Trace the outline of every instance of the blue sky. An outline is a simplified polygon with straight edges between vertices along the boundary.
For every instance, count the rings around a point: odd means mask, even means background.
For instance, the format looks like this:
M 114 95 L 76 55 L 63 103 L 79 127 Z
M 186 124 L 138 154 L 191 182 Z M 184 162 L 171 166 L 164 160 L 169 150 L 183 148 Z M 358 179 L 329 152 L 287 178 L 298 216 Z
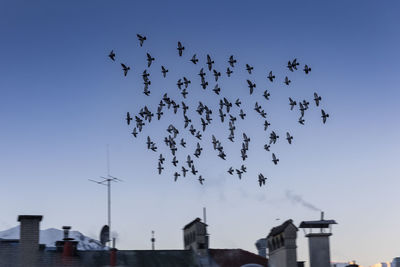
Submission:
M 364 265 L 390 260 L 399 254 L 397 240 L 400 235 L 396 205 L 399 201 L 399 114 L 398 65 L 399 59 L 399 2 L 351 1 L 201 1 L 0 1 L 0 25 L 2 56 L 0 63 L 0 160 L 2 187 L 0 200 L 3 205 L 0 225 L 2 230 L 15 225 L 18 214 L 44 214 L 43 228 L 68 225 L 96 238 L 106 220 L 105 189 L 87 181 L 106 174 L 106 147 L 109 143 L 111 173 L 125 180 L 115 185 L 113 191 L 113 227 L 119 234 L 118 246 L 123 249 L 149 249 L 151 230 L 156 230 L 157 248 L 179 248 L 183 246 L 181 229 L 189 221 L 202 214 L 202 207 L 207 206 L 211 246 L 218 248 L 242 248 L 255 252 L 254 241 L 267 235 L 276 218 L 293 219 L 297 225 L 303 220 L 319 219 L 319 213 L 293 203 L 285 196 L 288 189 L 326 212 L 326 217 L 338 220 L 331 241 L 332 261 L 356 260 Z M 208 87 L 205 93 L 199 86 L 199 67 L 187 62 L 195 52 L 205 68 L 205 54 L 211 54 L 216 63 L 215 68 L 223 72 L 231 53 L 238 58 L 232 79 L 222 77 L 220 83 L 223 94 L 230 99 L 242 98 L 249 118 L 237 124 L 237 141 L 233 145 L 226 139 L 228 132 L 213 113 L 214 122 L 205 133 L 203 155 L 196 164 L 207 181 L 203 187 L 191 176 L 173 183 L 171 166 L 160 177 L 155 170 L 158 154 L 145 149 L 145 136 L 154 136 L 160 152 L 172 158 L 161 142 L 170 121 L 180 125 L 180 118 L 169 112 L 161 122 L 153 121 L 136 140 L 124 120 L 125 112 L 136 113 L 145 102 L 154 111 L 164 91 L 176 100 L 181 98 L 175 84 L 178 78 L 186 76 L 192 80 L 188 102 L 192 107 L 200 100 L 216 108 L 218 100 Z M 291 147 L 282 140 L 274 149 L 281 160 L 277 167 L 272 164 L 270 154 L 261 149 L 268 135 L 262 131 L 262 122 L 252 110 L 255 100 L 266 109 L 273 128 L 283 137 L 288 129 L 295 137 Z M 322 106 L 331 116 L 325 125 L 321 123 L 319 110 L 312 106 L 306 115 L 306 126 L 297 124 L 298 113 L 290 112 L 287 97 L 311 100 L 314 90 L 323 97 Z M 228 175 L 225 170 L 231 165 L 240 166 L 240 136 L 243 129 L 252 137 L 247 165 L 249 171 L 242 180 Z M 140 73 L 146 68 L 145 55 L 147 51 L 157 59 L 149 69 L 152 93 L 150 97 L 143 96 Z M 222 162 L 211 148 L 209 137 L 212 132 L 218 135 L 228 153 L 228 162 Z M 288 60 L 295 58 L 313 68 L 309 76 L 300 71 L 291 74 L 285 67 Z M 308 261 L 307 241 L 299 231 L 298 259 Z M 254 95 L 249 97 L 245 81 L 249 76 L 258 84 Z M 259 171 L 269 177 L 266 187 L 259 188 L 256 181 Z M 176 44 L 180 40 L 186 48 L 183 59 L 177 56 Z M 135 33 L 143 33 L 148 39 L 140 49 Z M 119 62 L 127 63 L 132 69 L 125 79 Z M 170 69 L 168 79 L 162 79 L 160 64 Z M 271 91 L 271 102 L 267 103 L 261 96 L 264 89 Z M 254 66 L 254 73 L 250 76 L 243 70 L 246 62 Z M 272 84 L 265 79 L 271 69 L 278 79 Z M 116 64 L 106 57 L 112 48 L 117 54 Z M 286 74 L 294 81 L 288 88 L 282 82 Z M 196 141 L 182 131 L 192 145 Z

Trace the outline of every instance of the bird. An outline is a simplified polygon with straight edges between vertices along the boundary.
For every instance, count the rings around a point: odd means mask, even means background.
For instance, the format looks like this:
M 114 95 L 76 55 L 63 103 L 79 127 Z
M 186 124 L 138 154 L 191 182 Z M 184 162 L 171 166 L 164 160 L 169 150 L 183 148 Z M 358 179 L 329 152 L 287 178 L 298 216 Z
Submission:
M 155 59 L 156 58 L 152 57 L 149 53 L 147 53 L 147 57 L 148 67 L 150 67 L 152 63 Z
M 253 69 L 253 67 L 247 64 L 246 65 L 246 70 L 247 70 L 250 75 Z
M 260 188 L 262 185 L 265 185 L 266 179 L 263 175 L 263 174 L 260 173 L 258 176 L 258 180 Z
M 278 157 L 277 159 L 274 153 L 272 153 L 272 160 L 275 165 L 277 165 L 277 164 L 279 161 Z
M 123 67 L 124 75 L 125 76 L 127 76 L 127 74 L 130 69 L 131 68 L 125 65 L 126 64 L 121 63 L 122 69 Z
M 293 71 L 293 67 L 291 62 L 289 59 L 287 67 L 292 73 Z
M 204 78 L 204 77 L 206 74 L 203 69 L 204 68 L 201 68 L 199 74 L 198 74 L 203 80 Z
M 209 71 L 211 71 L 212 67 L 212 64 L 214 64 L 214 62 L 211 58 L 210 55 L 207 54 L 207 63 Z
M 321 100 L 322 99 L 321 96 L 317 96 L 319 95 L 315 92 L 314 93 L 314 100 L 316 104 L 317 108 L 319 105 L 319 103 Z
M 269 144 L 273 143 L 274 145 L 279 137 L 273 130 L 270 135 L 270 142 Z
M 266 120 L 264 122 L 264 131 L 266 131 L 268 127 L 269 125 L 270 127 L 270 123 Z
M 236 172 L 240 180 L 242 177 L 243 171 L 242 171 L 238 169 L 236 169 Z
M 187 157 L 187 159 L 186 163 L 187 163 L 189 168 L 191 168 L 192 167 L 193 161 L 190 156 L 189 154 Z
M 183 165 L 182 167 L 182 171 L 183 177 L 186 177 L 186 172 L 187 174 L 188 169 L 186 169 Z
M 178 162 L 179 162 L 174 155 L 172 162 L 172 164 L 176 167 Z
M 178 172 L 175 172 L 174 175 L 174 181 L 176 182 L 178 178 L 180 175 Z
M 219 86 L 217 85 L 219 84 L 216 84 L 213 90 L 218 96 L 221 90 Z
M 178 89 L 181 90 L 182 89 L 182 85 L 183 85 L 182 79 L 179 79 L 177 82 Z
M 270 151 L 270 145 L 266 144 L 265 143 L 264 148 L 266 151 Z
M 304 121 L 303 116 L 301 116 L 298 121 L 300 124 L 304 125 L 305 119 Z
M 293 110 L 294 106 L 297 104 L 295 100 L 294 102 L 289 96 L 289 103 L 290 101 L 289 105 L 291 106 L 291 110 Z
M 127 112 L 126 119 L 128 125 L 130 125 L 130 122 L 132 119 L 129 112 Z
M 162 155 L 161 153 L 159 157 L 159 161 L 162 165 L 164 163 L 165 159 Z
M 183 47 L 180 41 L 178 41 L 178 45 L 177 49 L 180 57 L 181 55 L 182 57 L 183 50 L 185 49 L 184 45 Z
M 286 75 L 284 83 L 287 85 L 289 85 L 291 81 L 291 79 L 290 81 Z
M 137 132 L 136 127 L 135 127 L 132 132 L 131 134 L 136 138 L 137 136 Z
M 224 114 L 222 109 L 219 109 L 219 114 L 222 124 L 224 121 L 224 117 L 227 115 L 225 114 Z
M 180 145 L 185 148 L 186 147 L 186 143 L 183 138 L 182 138 L 180 142 Z
M 161 174 L 161 173 L 164 168 L 164 166 L 163 168 L 160 162 L 158 164 L 158 173 Z
M 228 66 L 226 73 L 229 78 L 230 76 L 233 72 L 234 71 L 230 70 L 230 69 Z
M 235 101 L 235 105 L 238 107 L 240 107 L 241 103 L 240 99 L 238 99 Z
M 243 110 L 244 109 L 240 109 L 240 113 L 239 116 L 240 116 L 243 121 L 246 115 Z
M 207 83 L 203 78 L 202 81 L 201 85 L 204 90 L 205 90 L 208 85 L 208 81 Z
M 187 88 L 183 89 L 181 93 L 184 98 L 186 99 L 186 97 L 188 93 L 186 89 Z
M 146 145 L 147 143 L 147 148 L 150 149 L 152 144 L 151 140 L 149 136 L 147 136 L 147 140 Z
M 250 138 L 248 137 L 247 136 L 244 132 L 243 135 L 243 139 L 245 143 L 249 143 L 250 142 Z
M 233 173 L 234 171 L 232 167 L 230 167 L 227 172 L 231 175 L 233 175 Z
M 185 86 L 186 89 L 191 82 L 190 80 L 189 80 L 185 77 L 183 77 L 184 82 L 183 82 Z
M 110 54 L 108 56 L 111 60 L 115 61 L 115 54 L 113 50 L 111 50 Z
M 268 77 L 268 79 L 272 82 L 274 81 L 272 80 L 276 77 L 272 74 L 272 71 L 270 71 Z
M 250 95 L 253 93 L 254 89 L 256 86 L 256 84 L 251 82 L 250 80 L 247 80 L 248 86 L 250 90 Z
M 303 69 L 306 74 L 309 74 L 307 73 L 311 72 L 311 68 L 308 67 L 308 65 L 305 65 L 304 69 Z
M 286 134 L 287 138 L 286 138 L 289 144 L 291 144 L 293 139 L 293 135 L 292 137 L 288 131 Z
M 232 68 L 233 66 L 234 68 L 234 64 L 238 61 L 234 59 L 233 55 L 231 55 L 228 61 L 228 62 Z
M 241 165 L 241 171 L 246 172 L 247 172 L 247 167 L 246 169 L 245 165 Z
M 326 121 L 326 120 L 329 116 L 328 112 L 327 114 L 322 108 L 321 111 L 322 116 L 321 117 L 323 118 L 323 122 L 325 125 Z
M 203 185 L 204 178 L 202 178 L 201 174 L 198 179 L 201 185 Z
M 140 42 L 140 46 L 142 47 L 144 41 L 147 39 L 146 36 L 143 36 L 139 34 L 137 34 L 137 37 Z
M 222 74 L 214 69 L 213 72 L 215 79 L 216 83 L 218 81 L 218 77 L 222 76 L 220 75 Z
M 198 60 L 196 57 L 196 54 L 194 54 L 191 59 L 190 61 L 194 64 L 197 64 Z
M 265 90 L 263 95 L 266 100 L 269 100 L 270 94 L 267 90 Z
M 167 71 L 168 73 L 168 68 L 167 70 L 164 66 L 161 66 L 162 72 L 164 79 L 166 76 Z
M 192 163 L 191 167 L 191 171 L 193 175 L 196 175 L 198 171 L 199 170 L 196 170 L 194 165 Z

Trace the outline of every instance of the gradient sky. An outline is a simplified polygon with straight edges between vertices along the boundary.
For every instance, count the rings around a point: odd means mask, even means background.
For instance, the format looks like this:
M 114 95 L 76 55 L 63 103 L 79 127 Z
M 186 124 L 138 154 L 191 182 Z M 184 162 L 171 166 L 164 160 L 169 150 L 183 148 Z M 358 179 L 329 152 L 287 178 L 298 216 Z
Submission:
M 400 115 L 399 100 L 400 22 L 398 1 L 258 1 L 22 1 L 0 1 L 0 35 L 2 55 L 0 62 L 0 132 L 1 206 L 0 231 L 16 225 L 18 214 L 43 214 L 42 228 L 69 226 L 96 239 L 106 220 L 106 188 L 87 181 L 107 174 L 106 148 L 109 143 L 111 174 L 125 180 L 113 186 L 113 228 L 118 234 L 117 246 L 121 249 L 150 249 L 151 231 L 155 229 L 158 249 L 179 249 L 183 247 L 182 229 L 185 224 L 202 215 L 202 207 L 207 206 L 211 248 L 241 248 L 256 252 L 254 241 L 267 235 L 272 227 L 291 217 L 297 226 L 302 220 L 318 219 L 320 213 L 288 200 L 288 190 L 325 211 L 326 218 L 337 220 L 331 239 L 331 257 L 333 261 L 355 260 L 361 264 L 368 265 L 400 256 L 398 241 L 400 235 L 398 205 L 400 201 L 399 187 Z M 218 70 L 225 71 L 229 55 L 234 54 L 238 60 L 233 79 L 222 77 L 220 84 L 224 95 L 231 99 L 242 98 L 250 119 L 237 123 L 237 141 L 233 145 L 227 140 L 228 130 L 216 121 L 205 133 L 203 155 L 196 165 L 207 181 L 203 187 L 191 176 L 173 182 L 171 163 L 160 177 L 155 171 L 158 154 L 146 150 L 145 137 L 150 134 L 158 144 L 159 150 L 171 160 L 170 154 L 161 141 L 170 122 L 181 125 L 180 118 L 168 113 L 161 122 L 152 122 L 136 140 L 124 120 L 125 112 L 136 113 L 145 102 L 153 111 L 165 91 L 176 100 L 181 99 L 175 84 L 178 78 L 187 75 L 192 81 L 188 103 L 193 107 L 199 99 L 216 108 L 218 100 L 213 93 L 201 91 L 197 74 L 200 67 L 187 62 L 195 52 L 204 66 L 206 53 L 213 56 Z M 272 164 L 270 154 L 261 149 L 268 136 L 262 129 L 262 121 L 252 110 L 256 100 L 266 109 L 273 128 L 282 136 L 274 150 L 282 161 L 276 167 Z M 322 106 L 331 116 L 323 126 L 319 110 L 312 106 L 306 116 L 306 126 L 298 125 L 298 112 L 290 112 L 287 97 L 311 100 L 314 90 L 323 97 Z M 227 167 L 240 165 L 240 136 L 244 128 L 251 138 L 247 173 L 241 181 L 226 173 Z M 152 95 L 143 96 L 140 73 L 145 69 L 145 52 L 149 52 L 157 59 L 149 69 Z M 228 163 L 218 159 L 209 142 L 211 132 L 219 136 L 228 154 Z M 300 71 L 292 74 L 285 67 L 288 60 L 295 58 L 313 68 L 309 76 Z M 248 96 L 244 66 L 247 62 L 256 70 L 251 77 L 257 84 L 255 96 Z M 308 261 L 308 247 L 303 232 L 298 231 L 298 260 Z M 269 178 L 265 187 L 258 187 L 257 176 L 260 171 Z M 186 48 L 183 59 L 177 56 L 176 44 L 179 39 Z M 124 79 L 119 62 L 129 64 L 133 70 Z M 170 69 L 170 77 L 164 81 L 159 70 L 161 64 Z M 143 48 L 139 48 L 136 32 L 149 37 Z M 288 129 L 294 136 L 294 144 L 290 147 L 283 138 Z M 267 103 L 260 97 L 265 88 L 271 92 L 271 102 Z M 106 57 L 112 48 L 117 53 L 117 62 L 113 63 Z M 265 78 L 272 69 L 278 79 L 272 84 Z M 284 75 L 289 75 L 293 82 L 288 88 L 282 83 Z M 177 154 L 182 160 L 191 149 Z M 195 141 L 184 131 L 191 144 Z

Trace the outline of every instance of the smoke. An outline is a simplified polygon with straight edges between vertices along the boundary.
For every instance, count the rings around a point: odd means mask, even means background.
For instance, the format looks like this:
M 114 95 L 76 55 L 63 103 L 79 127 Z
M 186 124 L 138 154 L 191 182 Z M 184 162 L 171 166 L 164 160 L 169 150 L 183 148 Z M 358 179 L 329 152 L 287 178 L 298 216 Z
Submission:
M 320 211 L 322 210 L 316 207 L 312 204 L 306 201 L 301 197 L 303 196 L 297 195 L 293 193 L 289 190 L 287 190 L 286 193 L 286 197 L 294 204 L 300 204 L 305 207 L 314 211 Z

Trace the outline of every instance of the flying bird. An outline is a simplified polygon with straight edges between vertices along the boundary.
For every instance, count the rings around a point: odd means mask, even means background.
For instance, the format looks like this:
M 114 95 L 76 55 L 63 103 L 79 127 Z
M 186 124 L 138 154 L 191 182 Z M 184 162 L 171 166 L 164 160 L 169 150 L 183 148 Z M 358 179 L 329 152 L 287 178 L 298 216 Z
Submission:
M 211 71 L 212 67 L 212 64 L 214 64 L 214 62 L 211 58 L 210 55 L 207 54 L 207 63 L 209 71 Z
M 136 127 L 135 127 L 132 132 L 131 134 L 136 138 L 137 136 L 137 132 Z
M 222 76 L 220 75 L 222 74 L 214 69 L 213 71 L 215 79 L 215 81 L 218 81 L 218 77 Z
M 275 165 L 277 165 L 277 164 L 279 161 L 278 157 L 277 159 L 274 153 L 272 153 L 272 160 Z
M 165 159 L 162 155 L 161 153 L 159 157 L 159 161 L 162 165 L 164 163 Z
M 201 185 L 203 185 L 203 181 L 206 179 L 202 178 L 201 174 L 198 179 Z
M 234 171 L 232 167 L 230 167 L 227 172 L 231 175 L 233 175 L 233 173 Z
M 311 72 L 311 68 L 309 68 L 306 64 L 304 68 L 305 69 L 303 69 L 306 74 L 309 74 L 307 73 Z
M 291 144 L 293 139 L 293 135 L 292 137 L 288 131 L 286 134 L 287 138 L 286 138 L 289 144 Z
M 163 66 L 161 66 L 163 77 L 165 78 L 168 71 L 168 69 L 167 69 Z
M 266 100 L 269 100 L 270 94 L 267 90 L 265 90 L 263 95 Z
M 251 82 L 250 80 L 247 80 L 248 86 L 250 90 L 250 95 L 253 93 L 254 89 L 256 86 L 256 84 Z
M 250 75 L 252 73 L 253 67 L 247 64 L 246 65 L 246 69 Z
M 130 122 L 132 119 L 129 112 L 127 112 L 126 119 L 128 125 L 130 125 Z
M 194 64 L 197 64 L 198 60 L 196 57 L 196 54 L 194 54 L 190 61 Z
M 137 37 L 140 42 L 140 46 L 142 47 L 143 43 L 146 39 L 146 37 L 139 34 L 137 34 Z
M 326 121 L 326 119 L 330 116 L 328 115 L 330 114 L 326 113 L 325 112 L 322 108 L 321 110 L 322 116 L 321 117 L 323 118 L 323 122 L 325 125 Z
M 272 82 L 274 81 L 272 80 L 276 77 L 272 74 L 272 71 L 270 71 L 268 77 L 268 79 Z
M 127 74 L 130 69 L 130 67 L 127 67 L 125 64 L 121 63 L 122 69 L 123 67 L 124 75 L 125 76 L 127 76 Z
M 291 81 L 291 79 L 290 81 L 286 75 L 284 83 L 287 85 L 289 85 Z
M 231 55 L 228 62 L 232 68 L 233 66 L 234 68 L 234 64 L 237 62 L 234 58 L 233 55 Z
M 230 69 L 228 66 L 226 73 L 229 78 L 233 72 L 234 71 L 230 70 Z
M 176 156 L 174 156 L 172 162 L 172 164 L 176 167 L 178 162 L 179 162 L 176 158 Z
M 180 57 L 181 55 L 182 57 L 183 50 L 185 49 L 184 45 L 183 47 L 180 41 L 178 41 L 178 45 L 177 49 Z
M 174 175 L 174 181 L 176 182 L 178 178 L 180 175 L 178 172 L 175 172 Z
M 157 170 L 158 168 L 158 173 L 161 174 L 161 173 L 164 168 L 164 166 L 163 168 L 160 162 L 158 162 L 158 166 Z
M 316 104 L 317 108 L 319 105 L 319 103 L 321 100 L 322 99 L 320 95 L 319 97 L 318 94 L 314 92 L 314 100 Z
M 152 57 L 149 53 L 147 53 L 147 57 L 148 67 L 150 67 L 152 63 L 155 59 L 156 58 Z
M 115 61 L 115 54 L 113 50 L 111 50 L 110 54 L 108 56 L 111 60 Z

